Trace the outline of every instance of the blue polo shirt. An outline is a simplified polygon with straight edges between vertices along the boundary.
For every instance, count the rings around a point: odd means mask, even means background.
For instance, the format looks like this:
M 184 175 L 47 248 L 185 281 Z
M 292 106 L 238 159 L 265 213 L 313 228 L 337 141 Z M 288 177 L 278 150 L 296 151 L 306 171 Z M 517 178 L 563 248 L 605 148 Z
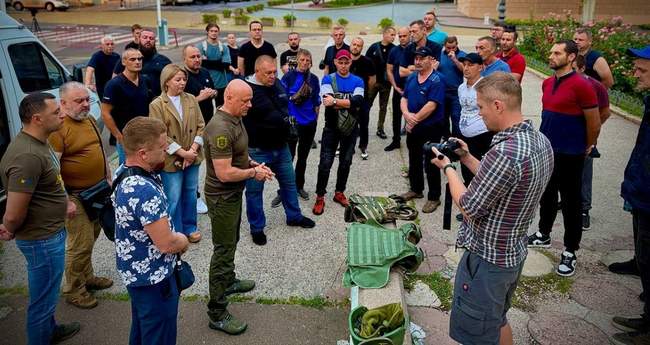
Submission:
M 400 45 L 396 45 L 390 52 L 386 63 L 393 65 L 393 69 L 392 71 L 395 82 L 399 88 L 403 88 L 405 83 L 406 78 L 400 77 L 399 73 L 399 69 L 401 62 L 402 56 L 406 48 Z
M 598 108 L 598 102 L 596 94 L 589 81 L 574 72 L 570 73 L 559 78 L 552 76 L 544 80 L 542 86 L 542 122 L 539 130 L 550 140 L 554 152 L 557 153 L 577 155 L 584 154 L 586 148 L 586 121 L 584 115 L 584 109 Z
M 447 88 L 448 91 L 452 91 L 456 92 L 458 88 L 464 81 L 463 76 L 463 72 L 459 70 L 453 61 L 448 57 L 447 52 L 443 50 L 441 54 L 440 63 L 438 71 L 444 75 Z M 457 59 L 466 56 L 466 53 L 460 50 L 456 50 L 456 55 Z
M 496 59 L 492 64 L 484 66 L 484 70 L 481 73 L 481 77 L 485 77 L 495 72 L 499 71 L 507 73 L 511 73 L 510 67 L 509 67 L 507 63 L 499 59 Z
M 409 112 L 417 113 L 427 102 L 431 101 L 436 103 L 436 108 L 433 113 L 417 125 L 432 125 L 444 120 L 444 99 L 446 86 L 442 76 L 438 71 L 433 71 L 429 77 L 422 83 L 419 83 L 417 73 L 412 73 L 407 79 L 402 97 L 407 99 L 407 104 Z
M 128 121 L 138 116 L 149 116 L 149 104 L 154 97 L 149 88 L 149 80 L 145 77 L 141 75 L 137 86 L 121 73 L 106 84 L 102 102 L 112 105 L 111 115 L 113 118 L 118 129 L 121 131 Z
M 427 36 L 427 39 L 434 42 L 439 44 L 444 47 L 444 44 L 448 36 L 445 32 L 438 29 L 434 28 L 432 32 Z

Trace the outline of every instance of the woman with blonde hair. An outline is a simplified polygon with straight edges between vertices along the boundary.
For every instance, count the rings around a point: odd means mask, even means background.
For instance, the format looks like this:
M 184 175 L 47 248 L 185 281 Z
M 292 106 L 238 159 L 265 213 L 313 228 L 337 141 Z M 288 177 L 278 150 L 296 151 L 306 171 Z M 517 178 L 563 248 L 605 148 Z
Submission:
M 199 166 L 203 155 L 201 151 L 203 144 L 202 136 L 205 125 L 198 103 L 193 95 L 184 92 L 187 80 L 186 72 L 176 64 L 169 64 L 163 68 L 160 79 L 162 92 L 149 106 L 149 116 L 163 121 L 167 129 L 167 154 L 161 176 L 165 193 L 168 199 L 168 212 L 175 230 L 186 235 L 191 243 L 200 242 L 201 236 L 197 226 L 197 196 L 199 172 Z

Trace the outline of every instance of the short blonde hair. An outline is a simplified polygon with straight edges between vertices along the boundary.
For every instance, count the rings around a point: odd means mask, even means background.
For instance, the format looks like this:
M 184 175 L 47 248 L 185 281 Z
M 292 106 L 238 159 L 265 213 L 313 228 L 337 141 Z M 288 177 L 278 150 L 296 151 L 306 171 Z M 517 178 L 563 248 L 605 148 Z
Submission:
M 504 102 L 509 110 L 520 110 L 522 101 L 522 90 L 520 84 L 510 73 L 499 72 L 495 72 L 483 78 L 476 84 L 475 89 L 478 95 L 490 102 L 497 100 Z
M 122 130 L 123 138 L 123 143 L 124 149 L 127 155 L 131 155 L 143 148 L 152 148 L 159 139 L 162 134 L 166 133 L 167 129 L 164 123 L 160 120 L 156 118 L 138 116 L 129 121 Z
M 167 82 L 173 78 L 178 72 L 182 72 L 187 78 L 187 75 L 185 71 L 179 66 L 175 64 L 168 64 L 162 69 L 160 79 L 162 93 L 167 91 L 167 85 L 166 87 Z

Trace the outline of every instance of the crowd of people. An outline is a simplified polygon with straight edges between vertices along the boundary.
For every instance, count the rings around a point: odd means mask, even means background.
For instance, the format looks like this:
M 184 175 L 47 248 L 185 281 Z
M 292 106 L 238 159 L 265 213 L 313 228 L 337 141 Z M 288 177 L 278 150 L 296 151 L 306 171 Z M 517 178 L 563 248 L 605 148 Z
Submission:
M 323 215 L 330 171 L 336 157 L 339 161 L 332 201 L 343 206 L 350 205 L 345 193 L 352 160 L 358 148 L 361 159 L 369 159 L 369 113 L 377 98 L 377 138 L 391 139 L 384 152 L 401 148 L 401 136 L 406 134 L 409 190 L 400 196 L 405 200 L 424 198 L 425 176 L 428 188 L 422 213 L 433 213 L 441 204 L 441 171 L 448 181 L 450 196 L 460 210 L 457 246 L 466 249 L 456 274 L 449 335 L 460 343 L 512 343 L 512 333 L 506 316 L 529 247 L 551 247 L 551 231 L 559 208 L 564 218 L 564 247 L 556 273 L 562 276 L 575 275 L 582 231 L 590 229 L 591 184 L 599 130 L 610 115 L 607 91 L 614 83 L 607 61 L 591 47 L 591 30 L 580 28 L 572 40 L 556 41 L 549 53 L 549 65 L 555 74 L 542 82 L 542 123 L 538 131 L 521 113 L 521 83 L 527 63 L 516 47 L 517 28 L 498 24 L 476 42 L 474 52 L 460 51 L 458 39 L 439 29 L 434 11 L 404 27 L 383 29 L 380 41 L 367 45 L 361 36 L 346 42 L 345 27 L 334 26 L 320 67 L 322 79 L 312 72 L 313 54 L 300 46 L 300 33 L 290 32 L 287 38 L 289 48 L 278 57 L 274 45 L 264 39 L 262 22 L 249 23 L 250 39 L 239 48 L 233 33 L 222 42 L 218 23 L 207 24 L 205 41 L 182 48 L 182 61 L 175 63 L 157 51 L 154 31 L 133 24 L 133 39 L 118 56 L 111 36 L 101 38 L 101 49 L 91 56 L 83 83 L 69 81 L 60 88 L 60 102 L 47 92 L 27 95 L 19 105 L 23 130 L 12 142 L 0 164 L 2 183 L 8 188 L 7 207 L 0 230 L 0 239 L 14 240 L 27 260 L 30 302 L 26 317 L 29 344 L 57 343 L 78 333 L 79 323 L 57 324 L 53 318 L 63 275 L 65 301 L 79 308 L 93 308 L 99 303 L 91 292 L 111 287 L 114 281 L 94 274 L 91 257 L 100 229 L 98 216 L 87 206 L 85 194 L 92 189 L 109 187 L 115 212 L 116 268 L 131 298 L 132 318 L 129 344 L 175 344 L 181 286 L 175 277 L 182 253 L 202 238 L 197 222 L 197 213 L 209 214 L 213 248 L 209 271 L 208 327 L 234 335 L 244 332 L 248 325 L 228 312 L 228 295 L 253 290 L 256 282 L 236 276 L 234 262 L 240 232 L 244 194 L 251 241 L 260 246 L 267 244 L 263 189 L 267 182 L 276 179 L 280 187 L 270 206 L 284 208 L 287 226 L 313 228 L 316 222 L 303 214 L 298 199 L 310 200 L 305 174 L 310 150 L 315 148 L 320 109 L 324 111 L 313 215 Z M 647 162 L 650 157 L 649 122 L 650 98 L 646 98 L 646 111 L 621 191 L 632 212 L 636 255 L 629 261 L 609 266 L 614 273 L 641 275 L 644 290 L 649 287 L 650 209 Z M 613 338 L 623 345 L 650 341 L 650 311 L 647 304 L 640 319 L 614 318 L 614 325 L 624 331 Z M 102 118 L 118 154 L 120 169 L 112 174 L 97 123 L 90 115 L 90 92 L 97 92 L 102 102 Z M 650 46 L 628 51 L 635 58 L 635 74 L 640 89 L 650 89 Z M 462 172 L 434 147 L 431 160 L 422 145 L 451 138 L 457 142 Z M 392 134 L 384 128 L 392 88 Z M 199 191 L 199 165 L 207 165 L 203 197 Z M 538 230 L 528 235 L 538 204 L 540 211 Z

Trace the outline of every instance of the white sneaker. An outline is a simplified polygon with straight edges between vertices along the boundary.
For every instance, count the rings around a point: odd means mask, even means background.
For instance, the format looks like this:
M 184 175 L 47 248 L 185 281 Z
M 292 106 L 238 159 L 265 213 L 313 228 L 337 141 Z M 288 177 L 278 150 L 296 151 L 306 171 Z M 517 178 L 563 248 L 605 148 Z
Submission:
M 207 205 L 205 203 L 201 198 L 198 198 L 197 201 L 197 214 L 206 214 L 208 211 Z
M 567 251 L 564 251 L 561 255 L 561 260 L 556 271 L 558 275 L 566 277 L 572 276 L 575 274 L 575 270 L 577 265 L 577 259 L 575 254 Z

